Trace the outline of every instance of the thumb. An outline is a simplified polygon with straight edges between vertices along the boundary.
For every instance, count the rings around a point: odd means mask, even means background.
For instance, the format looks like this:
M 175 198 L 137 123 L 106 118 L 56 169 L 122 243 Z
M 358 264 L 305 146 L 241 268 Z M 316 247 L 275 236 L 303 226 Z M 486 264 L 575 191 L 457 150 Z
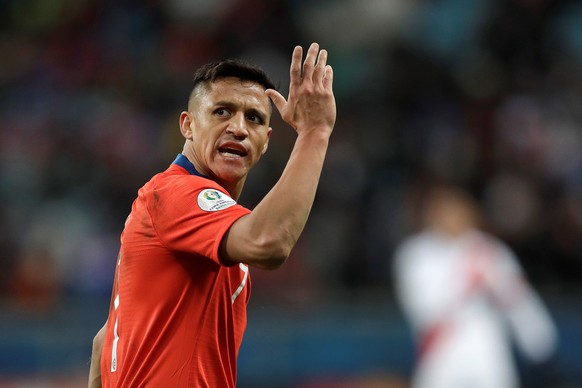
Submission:
M 268 89 L 266 90 L 265 91 L 266 95 L 271 99 L 273 103 L 276 107 L 281 114 L 287 102 L 285 98 L 277 91 L 273 89 Z

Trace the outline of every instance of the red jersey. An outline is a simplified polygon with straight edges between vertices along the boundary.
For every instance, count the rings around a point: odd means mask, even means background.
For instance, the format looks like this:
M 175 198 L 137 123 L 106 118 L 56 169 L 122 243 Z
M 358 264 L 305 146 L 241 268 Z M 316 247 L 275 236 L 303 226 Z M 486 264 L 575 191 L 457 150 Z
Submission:
M 101 362 L 102 387 L 236 387 L 236 360 L 246 326 L 246 308 L 250 292 L 250 277 L 247 265 L 223 262 L 219 256 L 219 245 L 226 232 L 236 220 L 251 211 L 235 203 L 217 183 L 199 175 L 186 157 L 180 155 L 166 171 L 155 176 L 139 190 L 121 237 L 121 246 L 117 264 L 111 303 Z

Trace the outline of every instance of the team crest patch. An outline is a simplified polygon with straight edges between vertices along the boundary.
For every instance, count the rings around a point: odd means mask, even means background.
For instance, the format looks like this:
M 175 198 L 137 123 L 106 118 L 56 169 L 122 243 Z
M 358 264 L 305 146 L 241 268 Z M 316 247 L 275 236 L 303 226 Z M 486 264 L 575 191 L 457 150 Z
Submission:
M 213 189 L 206 189 L 201 191 L 198 197 L 197 201 L 200 208 L 205 211 L 217 211 L 225 209 L 235 204 L 237 202 L 227 195 L 217 190 Z

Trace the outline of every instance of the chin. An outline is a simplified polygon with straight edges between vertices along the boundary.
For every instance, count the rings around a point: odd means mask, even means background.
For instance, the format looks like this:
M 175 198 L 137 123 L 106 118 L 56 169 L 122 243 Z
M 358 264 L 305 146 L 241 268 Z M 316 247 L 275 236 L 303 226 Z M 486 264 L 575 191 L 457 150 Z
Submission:
M 247 158 L 233 159 L 222 158 L 215 160 L 213 172 L 218 180 L 230 183 L 237 183 L 245 179 L 254 164 Z
M 224 182 L 233 183 L 237 183 L 242 180 L 245 179 L 249 171 L 245 169 L 233 169 L 229 168 L 227 169 L 222 169 L 218 171 L 217 178 Z

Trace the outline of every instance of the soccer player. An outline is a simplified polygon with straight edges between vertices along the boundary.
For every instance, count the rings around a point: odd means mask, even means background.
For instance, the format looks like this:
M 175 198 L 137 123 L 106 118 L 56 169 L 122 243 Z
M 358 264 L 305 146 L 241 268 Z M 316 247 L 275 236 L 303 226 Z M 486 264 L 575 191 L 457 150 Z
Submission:
M 303 50 L 299 45 L 294 49 L 290 69 L 290 87 L 287 99 L 277 92 L 263 71 L 255 66 L 236 60 L 222 61 L 205 65 L 196 72 L 187 110 L 181 113 L 179 120 L 180 130 L 185 139 L 183 150 L 167 170 L 156 175 L 140 189 L 122 234 L 108 319 L 103 329 L 95 336 L 89 386 L 120 387 L 236 387 L 236 361 L 246 325 L 246 308 L 250 293 L 251 280 L 249 266 L 270 269 L 280 267 L 289 255 L 305 225 L 312 205 L 336 116 L 336 107 L 332 88 L 333 72 L 327 61 L 328 53 L 313 42 L 303 60 Z M 251 212 L 237 203 L 249 171 L 266 151 L 272 130 L 269 124 L 272 112 L 271 100 L 286 123 L 295 129 L 297 137 L 287 164 L 279 180 Z
M 557 342 L 557 329 L 543 302 L 527 280 L 515 255 L 501 240 L 479 229 L 480 212 L 474 199 L 460 188 L 444 186 L 432 190 L 425 203 L 425 229 L 403 241 L 396 251 L 394 264 L 397 296 L 405 314 L 414 330 L 419 350 L 411 386 L 417 388 L 479 387 L 486 388 L 514 388 L 520 386 L 518 372 L 512 352 L 512 338 L 519 348 L 532 362 L 547 363 L 555 350 Z

